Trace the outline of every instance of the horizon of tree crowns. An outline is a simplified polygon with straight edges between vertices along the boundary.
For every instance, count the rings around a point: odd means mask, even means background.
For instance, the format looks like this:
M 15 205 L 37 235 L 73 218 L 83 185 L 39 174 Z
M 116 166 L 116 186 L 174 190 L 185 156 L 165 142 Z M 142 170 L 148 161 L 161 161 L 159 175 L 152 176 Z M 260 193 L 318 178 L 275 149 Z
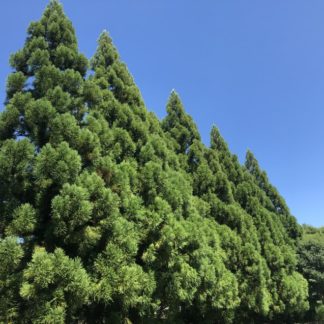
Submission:
M 40 20 L 29 25 L 24 47 L 10 57 L 13 72 L 8 76 L 5 108 L 0 117 L 0 323 L 270 323 L 290 323 L 301 318 L 308 309 L 308 283 L 297 270 L 296 248 L 302 232 L 282 197 L 271 183 L 251 152 L 247 153 L 245 165 L 240 165 L 236 156 L 232 154 L 217 128 L 212 128 L 209 148 L 203 144 L 194 121 L 186 112 L 177 93 L 173 90 L 167 103 L 167 116 L 160 122 L 153 113 L 147 111 L 139 90 L 106 31 L 100 35 L 96 52 L 90 61 L 79 52 L 75 33 L 59 2 L 54 0 L 49 3 Z

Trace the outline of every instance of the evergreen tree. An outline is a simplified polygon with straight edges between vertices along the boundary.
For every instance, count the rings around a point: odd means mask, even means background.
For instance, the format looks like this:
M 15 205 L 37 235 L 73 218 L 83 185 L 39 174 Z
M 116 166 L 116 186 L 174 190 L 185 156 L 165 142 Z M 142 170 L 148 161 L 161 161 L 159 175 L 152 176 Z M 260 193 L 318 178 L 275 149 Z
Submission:
M 240 261 L 236 260 L 236 265 L 228 264 L 229 269 L 234 272 L 239 283 L 239 290 L 241 303 L 236 312 L 236 320 L 245 322 L 253 319 L 258 322 L 269 318 L 285 320 L 299 315 L 301 309 L 305 310 L 308 306 L 305 300 L 307 293 L 307 283 L 292 271 L 296 268 L 296 259 L 293 242 L 289 239 L 285 229 L 275 213 L 271 214 L 259 204 L 266 206 L 271 205 L 271 200 L 266 194 L 255 182 L 252 175 L 239 165 L 237 158 L 231 154 L 226 143 L 220 134 L 217 128 L 213 127 L 211 134 L 211 147 L 208 151 L 195 142 L 190 146 L 184 169 L 192 172 L 194 193 L 204 199 L 210 206 L 210 216 L 219 223 L 226 225 L 232 230 L 241 242 L 235 246 L 224 244 L 223 247 L 228 255 L 240 255 Z M 298 298 L 299 302 L 294 303 L 292 299 L 283 294 L 278 294 L 279 287 L 289 282 L 290 289 L 295 289 L 294 293 Z M 280 248 L 276 248 L 276 244 L 280 244 Z M 276 273 L 281 273 L 280 277 Z
M 88 73 L 88 61 L 78 50 L 74 29 L 57 0 L 51 0 L 40 20 L 30 25 L 24 47 L 11 57 L 12 73 L 8 78 L 6 106 L 0 117 L 0 280 L 0 323 L 236 323 L 291 322 L 307 310 L 307 282 L 296 270 L 297 261 L 295 248 L 299 237 L 299 228 L 283 199 L 272 185 L 252 154 L 248 152 L 246 166 L 241 166 L 216 128 L 211 129 L 211 147 L 205 146 L 191 117 L 187 115 L 178 95 L 173 90 L 167 103 L 167 115 L 161 123 L 153 113 L 147 112 L 140 92 L 106 31 L 100 35 L 96 52 L 90 63 L 92 73 Z M 302 247 L 300 264 L 310 265 L 308 244 Z M 307 269 L 305 277 L 312 279 Z
M 70 146 L 77 145 L 74 136 L 51 140 L 53 126 L 63 128 L 60 124 L 66 121 L 59 116 L 69 117 L 77 132 L 81 133 L 81 124 L 86 108 L 82 99 L 83 84 L 87 68 L 87 59 L 78 52 L 76 39 L 72 25 L 63 12 L 61 5 L 56 1 L 50 1 L 40 21 L 31 23 L 24 48 L 12 56 L 10 61 L 14 71 L 8 78 L 6 108 L 0 118 L 1 145 L 0 149 L 1 191 L 1 230 L 0 234 L 3 258 L 9 259 L 1 268 L 0 272 L 5 283 L 5 300 L 0 317 L 2 321 L 10 320 L 16 322 L 20 318 L 27 322 L 58 322 L 71 321 L 88 299 L 91 289 L 90 279 L 79 260 L 70 259 L 53 239 L 51 204 L 53 197 L 59 193 L 63 185 L 75 181 L 82 167 L 80 154 Z M 12 260 L 6 251 L 10 245 L 14 252 Z
M 200 137 L 196 126 L 193 121 L 191 117 L 185 113 L 183 106 L 179 97 L 177 93 L 173 89 L 172 91 L 167 104 L 167 115 L 162 122 L 162 127 L 164 131 L 168 133 L 170 137 L 174 139 L 176 146 L 176 152 L 184 154 L 187 153 L 188 149 L 195 139 L 199 141 Z
M 297 239 L 301 236 L 301 231 L 300 227 L 297 223 L 295 218 L 291 215 L 289 210 L 284 199 L 280 195 L 275 187 L 270 184 L 267 176 L 266 172 L 261 170 L 256 159 L 250 151 L 248 151 L 246 157 L 245 167 L 253 176 L 257 185 L 262 189 L 270 200 L 272 205 L 270 210 L 281 216 L 281 220 L 288 232 L 290 237 L 293 239 Z

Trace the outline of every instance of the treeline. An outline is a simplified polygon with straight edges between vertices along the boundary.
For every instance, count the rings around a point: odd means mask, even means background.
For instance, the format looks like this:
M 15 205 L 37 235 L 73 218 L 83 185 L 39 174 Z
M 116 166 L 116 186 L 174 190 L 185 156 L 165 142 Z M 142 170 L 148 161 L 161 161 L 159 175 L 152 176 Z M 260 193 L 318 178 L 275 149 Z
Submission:
M 300 242 L 303 231 L 291 214 L 285 202 L 251 153 L 247 153 L 245 165 L 241 165 L 236 156 L 232 154 L 217 128 L 212 127 L 209 148 L 203 144 L 194 121 L 186 113 L 178 95 L 172 91 L 167 104 L 167 116 L 161 121 L 146 109 L 140 93 L 106 31 L 100 35 L 96 52 L 90 61 L 79 52 L 73 27 L 57 1 L 51 1 L 40 20 L 29 25 L 25 46 L 9 58 L 13 71 L 8 77 L 6 103 L 0 122 L 0 323 L 290 323 L 322 312 L 323 290 L 318 291 L 308 299 L 308 283 L 313 279 L 312 264 L 308 258 L 318 258 L 306 237 Z M 323 270 L 317 269 L 322 279 Z

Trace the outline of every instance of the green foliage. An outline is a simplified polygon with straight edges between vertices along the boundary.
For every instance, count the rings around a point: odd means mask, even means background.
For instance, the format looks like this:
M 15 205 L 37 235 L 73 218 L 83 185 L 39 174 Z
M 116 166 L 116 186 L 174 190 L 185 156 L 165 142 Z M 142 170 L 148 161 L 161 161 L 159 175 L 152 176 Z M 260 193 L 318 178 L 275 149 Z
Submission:
M 112 43 L 112 41 L 107 32 L 103 32 L 99 37 L 97 50 L 91 62 L 92 68 L 95 72 L 95 78 L 97 82 L 102 85 L 103 78 L 107 82 L 105 85 L 112 93 L 118 102 L 123 104 L 126 103 L 132 106 L 141 106 L 143 103 L 138 89 L 134 83 L 133 79 L 127 69 L 126 65 L 120 61 L 119 56 L 116 49 Z
M 37 218 L 35 209 L 29 204 L 27 203 L 21 205 L 14 210 L 13 215 L 13 219 L 6 229 L 6 233 L 8 236 L 13 235 L 19 237 L 24 237 L 33 234 L 33 233 L 37 224 Z
M 324 319 L 324 305 L 320 305 L 316 307 L 316 315 L 315 317 L 317 321 L 323 321 Z
M 53 253 L 47 253 L 44 248 L 36 247 L 28 266 L 23 272 L 23 279 L 20 291 L 20 295 L 26 302 L 28 307 L 24 315 L 24 319 L 37 323 L 63 323 L 76 317 L 81 306 L 87 303 L 92 290 L 92 287 L 89 276 L 83 268 L 79 259 L 74 260 L 65 255 L 62 249 L 57 248 Z
M 19 141 L 12 140 L 6 140 L 2 145 L 0 149 L 0 206 L 1 210 L 0 215 L 1 215 L 0 222 L 0 233 L 2 234 L 5 228 L 12 222 L 14 210 L 22 203 L 28 202 L 33 194 L 32 181 L 32 170 L 34 162 L 34 146 L 26 139 Z
M 282 223 L 285 226 L 290 237 L 294 239 L 298 239 L 301 235 L 301 231 L 300 227 L 297 223 L 295 218 L 291 215 L 286 203 L 283 198 L 279 194 L 276 188 L 272 186 L 269 182 L 266 172 L 261 170 L 256 159 L 250 151 L 248 151 L 246 156 L 246 160 L 245 165 L 247 170 L 253 177 L 255 182 L 264 192 L 270 200 L 271 204 L 269 209 L 279 215 Z
M 57 148 L 53 148 L 50 144 L 45 145 L 37 157 L 35 164 L 34 173 L 36 180 L 36 182 L 40 189 L 42 190 L 52 186 L 59 188 L 66 183 L 70 183 L 75 181 L 78 174 L 81 170 L 81 162 L 80 157 L 76 151 L 72 150 L 66 142 L 61 142 Z
M 315 229 L 308 228 L 299 246 L 298 269 L 296 251 L 300 236 L 300 228 L 282 198 L 261 169 L 252 153 L 248 152 L 245 166 L 240 165 L 236 156 L 232 154 L 217 128 L 212 127 L 210 148 L 203 144 L 196 126 L 185 110 L 178 95 L 173 90 L 167 104 L 167 115 L 161 122 L 145 108 L 140 92 L 106 31 L 100 35 L 96 52 L 90 62 L 79 52 L 73 27 L 58 1 L 51 0 L 40 21 L 31 23 L 24 47 L 10 58 L 13 73 L 8 77 L 6 106 L 0 118 L 0 323 L 284 323 L 299 320 L 308 309 L 308 286 L 310 294 L 310 311 L 306 316 L 319 319 L 323 318 L 322 237 Z
M 24 254 L 22 247 L 18 243 L 16 237 L 9 236 L 0 240 L 0 256 L 1 260 L 0 267 L 0 323 L 9 323 L 18 320 L 20 316 L 19 294 L 19 288 L 21 284 L 21 272 L 20 274 L 21 265 Z
M 178 95 L 175 91 L 172 91 L 167 105 L 167 115 L 162 122 L 162 127 L 166 133 L 167 132 L 170 137 L 174 139 L 176 152 L 179 153 L 187 153 L 188 149 L 195 139 L 200 141 L 200 136 L 198 132 L 197 128 L 193 121 L 191 117 L 185 113 L 183 106 Z
M 307 225 L 303 225 L 303 236 L 298 248 L 299 261 L 298 266 L 299 270 L 307 280 L 309 285 L 310 307 L 307 317 L 310 320 L 323 320 L 324 290 L 324 228 L 315 228 Z

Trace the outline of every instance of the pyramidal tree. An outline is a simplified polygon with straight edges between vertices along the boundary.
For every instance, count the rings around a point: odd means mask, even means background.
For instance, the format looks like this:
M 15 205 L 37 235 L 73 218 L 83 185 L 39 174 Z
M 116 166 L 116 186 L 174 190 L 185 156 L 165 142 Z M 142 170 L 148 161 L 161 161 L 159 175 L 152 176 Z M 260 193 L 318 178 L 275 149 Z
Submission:
M 150 124 L 158 121 L 151 118 L 145 108 L 141 94 L 126 66 L 120 59 L 119 55 L 107 31 L 103 31 L 98 40 L 98 44 L 96 52 L 91 60 L 91 66 L 92 74 L 87 81 L 85 93 L 85 98 L 89 106 L 94 111 L 101 114 L 108 123 L 109 127 L 113 129 L 111 143 L 119 158 L 132 156 L 140 154 L 141 147 L 146 144 L 148 140 L 148 133 L 153 132 L 157 132 L 159 128 L 159 124 L 156 131 Z M 117 153 L 120 149 L 121 154 Z
M 99 37 L 97 50 L 91 62 L 91 66 L 95 73 L 95 78 L 98 82 L 102 81 L 105 87 L 111 91 L 115 99 L 122 104 L 127 104 L 133 107 L 143 107 L 144 105 L 141 95 L 134 81 L 125 64 L 120 60 L 119 55 L 107 31 L 103 31 Z
M 284 202 L 252 157 L 248 156 L 246 166 L 241 166 L 216 128 L 211 129 L 211 147 L 205 146 L 192 119 L 185 111 L 179 96 L 173 90 L 167 103 L 167 115 L 161 123 L 153 113 L 147 111 L 139 90 L 106 31 L 100 35 L 96 52 L 90 62 L 79 52 L 73 27 L 58 1 L 52 0 L 39 21 L 31 23 L 24 47 L 10 58 L 12 73 L 8 76 L 5 109 L 0 115 L 0 267 L 0 323 L 15 323 L 250 323 L 291 321 L 307 308 L 307 283 L 296 271 L 295 248 L 297 227 Z
M 173 144 L 162 131 L 160 124 L 141 107 L 141 101 L 123 100 L 131 89 L 136 90 L 127 82 L 115 85 L 118 79 L 111 77 L 120 63 L 115 49 L 108 34 L 105 32 L 100 36 L 97 50 L 92 61 L 93 76 L 88 80 L 100 99 L 92 104 L 91 114 L 103 116 L 110 126 L 114 148 L 127 143 L 136 143 L 136 148 L 124 155 L 123 150 L 118 154 L 109 150 L 97 169 L 100 174 L 111 173 L 113 178 L 116 170 L 123 168 L 123 187 L 116 192 L 119 196 L 124 218 L 129 220 L 137 231 L 137 238 L 133 242 L 139 246 L 136 252 L 137 266 L 141 265 L 144 272 L 139 272 L 139 279 L 143 279 L 145 274 L 154 274 L 155 281 L 149 281 L 154 288 L 151 296 L 145 292 L 146 300 L 141 295 L 138 300 L 145 301 L 146 313 L 151 308 L 150 316 L 159 320 L 166 318 L 173 321 L 179 321 L 184 316 L 189 316 L 189 304 L 195 303 L 196 318 L 204 318 L 212 310 L 221 312 L 220 318 L 226 318 L 227 313 L 231 313 L 238 302 L 236 281 L 233 275 L 226 269 L 215 228 L 207 233 L 205 242 L 198 242 L 197 238 L 213 224 L 202 218 L 198 210 L 199 206 L 192 196 L 190 182 L 186 174 L 179 168 L 176 153 L 172 151 Z M 107 282 L 107 270 L 103 266 L 97 269 L 100 282 Z M 120 317 L 109 300 L 110 294 L 106 300 L 102 299 L 102 303 L 111 304 L 103 308 Z M 113 255 L 106 253 L 99 256 L 99 260 L 107 260 L 106 265 L 112 262 Z M 133 170 L 130 183 L 125 186 L 128 180 L 126 169 Z M 120 277 L 120 260 L 115 266 L 116 277 Z M 208 273 L 201 267 L 199 260 L 205 260 Z M 193 247 L 183 251 L 179 250 L 179 244 Z M 121 132 L 125 133 L 125 141 L 115 136 Z M 133 318 L 140 320 L 135 315 L 141 305 L 137 303 L 137 311 L 133 310 Z M 116 302 L 126 298 L 120 294 Z M 106 163 L 110 158 L 115 167 Z M 130 230 L 124 235 L 130 238 Z M 193 121 L 186 116 L 185 120 Z M 189 280 L 191 288 L 187 287 Z M 196 137 L 200 137 L 196 131 Z
M 36 146 L 40 147 L 48 141 L 49 122 L 58 114 L 71 113 L 80 123 L 84 112 L 83 102 L 80 100 L 84 75 L 87 70 L 87 59 L 78 52 L 76 38 L 71 23 L 64 15 L 61 7 L 56 1 L 52 1 L 45 11 L 41 20 L 30 24 L 26 41 L 23 49 L 12 55 L 10 62 L 15 71 L 8 77 L 7 86 L 7 103 L 6 112 L 1 121 L 1 138 L 20 137 L 28 136 Z
M 62 318 L 70 318 L 76 309 L 88 300 L 90 288 L 90 280 L 79 259 L 70 259 L 62 249 L 55 242 L 60 239 L 55 232 L 64 232 L 64 228 L 55 227 L 55 214 L 51 212 L 52 200 L 64 185 L 73 184 L 82 168 L 82 158 L 73 147 L 81 145 L 82 137 L 81 125 L 86 108 L 82 98 L 83 85 L 88 63 L 86 58 L 78 52 L 76 39 L 71 22 L 65 17 L 61 5 L 56 1 L 51 1 L 40 20 L 30 24 L 25 46 L 11 57 L 10 62 L 14 70 L 8 77 L 6 107 L 1 115 L 0 128 L 1 145 L 0 152 L 0 188 L 1 196 L 0 207 L 1 213 L 0 230 L 1 260 L 6 260 L 1 268 L 1 321 L 10 322 L 20 319 L 33 322 L 62 322 Z M 89 208 L 86 204 L 81 210 Z M 75 197 L 79 192 L 73 191 Z
M 167 115 L 162 122 L 162 127 L 170 136 L 174 140 L 176 147 L 175 151 L 179 154 L 180 153 L 185 154 L 188 150 L 194 140 L 200 141 L 200 136 L 196 126 L 192 119 L 185 111 L 179 96 L 173 89 L 172 91 L 167 104 Z
M 236 279 L 225 267 L 217 232 L 209 229 L 215 227 L 210 220 L 203 220 L 191 196 L 190 180 L 180 171 L 176 156 L 172 151 L 156 118 L 147 113 L 138 90 L 124 64 L 120 61 L 107 33 L 101 34 L 96 54 L 91 62 L 94 74 L 85 80 L 87 61 L 78 52 L 73 29 L 57 1 L 51 1 L 40 21 L 31 24 L 24 48 L 12 57 L 13 74 L 9 76 L 6 109 L 1 115 L 0 179 L 1 183 L 1 232 L 0 251 L 3 262 L 0 267 L 1 297 L 0 315 L 3 322 L 23 320 L 27 322 L 54 323 L 85 321 L 90 323 L 110 321 L 118 323 L 126 320 L 159 319 L 167 318 L 179 320 L 191 303 L 195 303 L 201 319 L 212 310 L 220 312 L 220 318 L 226 317 L 226 310 L 233 310 L 238 303 Z M 208 237 L 202 242 L 198 241 L 205 229 Z M 179 250 L 179 245 L 192 247 L 185 251 Z M 207 263 L 204 268 L 199 262 Z M 203 226 L 199 229 L 200 220 Z
M 187 159 L 181 165 L 190 172 L 193 182 L 193 193 L 207 203 L 209 210 L 206 216 L 212 218 L 221 226 L 218 228 L 221 239 L 221 245 L 229 258 L 226 267 L 234 273 L 238 283 L 240 303 L 236 310 L 235 317 L 236 322 L 288 321 L 307 309 L 307 283 L 296 270 L 296 254 L 295 247 L 298 236 L 298 227 L 295 218 L 291 216 L 283 199 L 269 182 L 264 172 L 261 171 L 255 158 L 251 159 L 254 167 L 240 165 L 236 156 L 231 154 L 227 144 L 216 127 L 211 129 L 211 142 L 209 150 L 195 140 L 191 141 L 186 153 Z M 165 120 L 179 121 L 173 110 L 167 105 L 167 116 L 162 123 L 167 134 L 173 129 L 179 129 L 174 126 L 176 122 L 170 128 L 166 127 Z M 173 135 L 175 151 L 183 142 L 183 138 Z M 185 114 L 182 107 L 181 113 Z M 261 183 L 258 178 L 263 178 Z
M 255 182 L 263 191 L 266 195 L 270 202 L 269 210 L 273 212 L 280 216 L 280 219 L 292 239 L 297 240 L 301 235 L 301 227 L 297 224 L 296 219 L 292 216 L 286 203 L 283 197 L 279 193 L 275 187 L 269 182 L 266 172 L 261 170 L 257 161 L 252 152 L 248 151 L 246 155 L 245 167 L 248 171 L 253 177 Z

